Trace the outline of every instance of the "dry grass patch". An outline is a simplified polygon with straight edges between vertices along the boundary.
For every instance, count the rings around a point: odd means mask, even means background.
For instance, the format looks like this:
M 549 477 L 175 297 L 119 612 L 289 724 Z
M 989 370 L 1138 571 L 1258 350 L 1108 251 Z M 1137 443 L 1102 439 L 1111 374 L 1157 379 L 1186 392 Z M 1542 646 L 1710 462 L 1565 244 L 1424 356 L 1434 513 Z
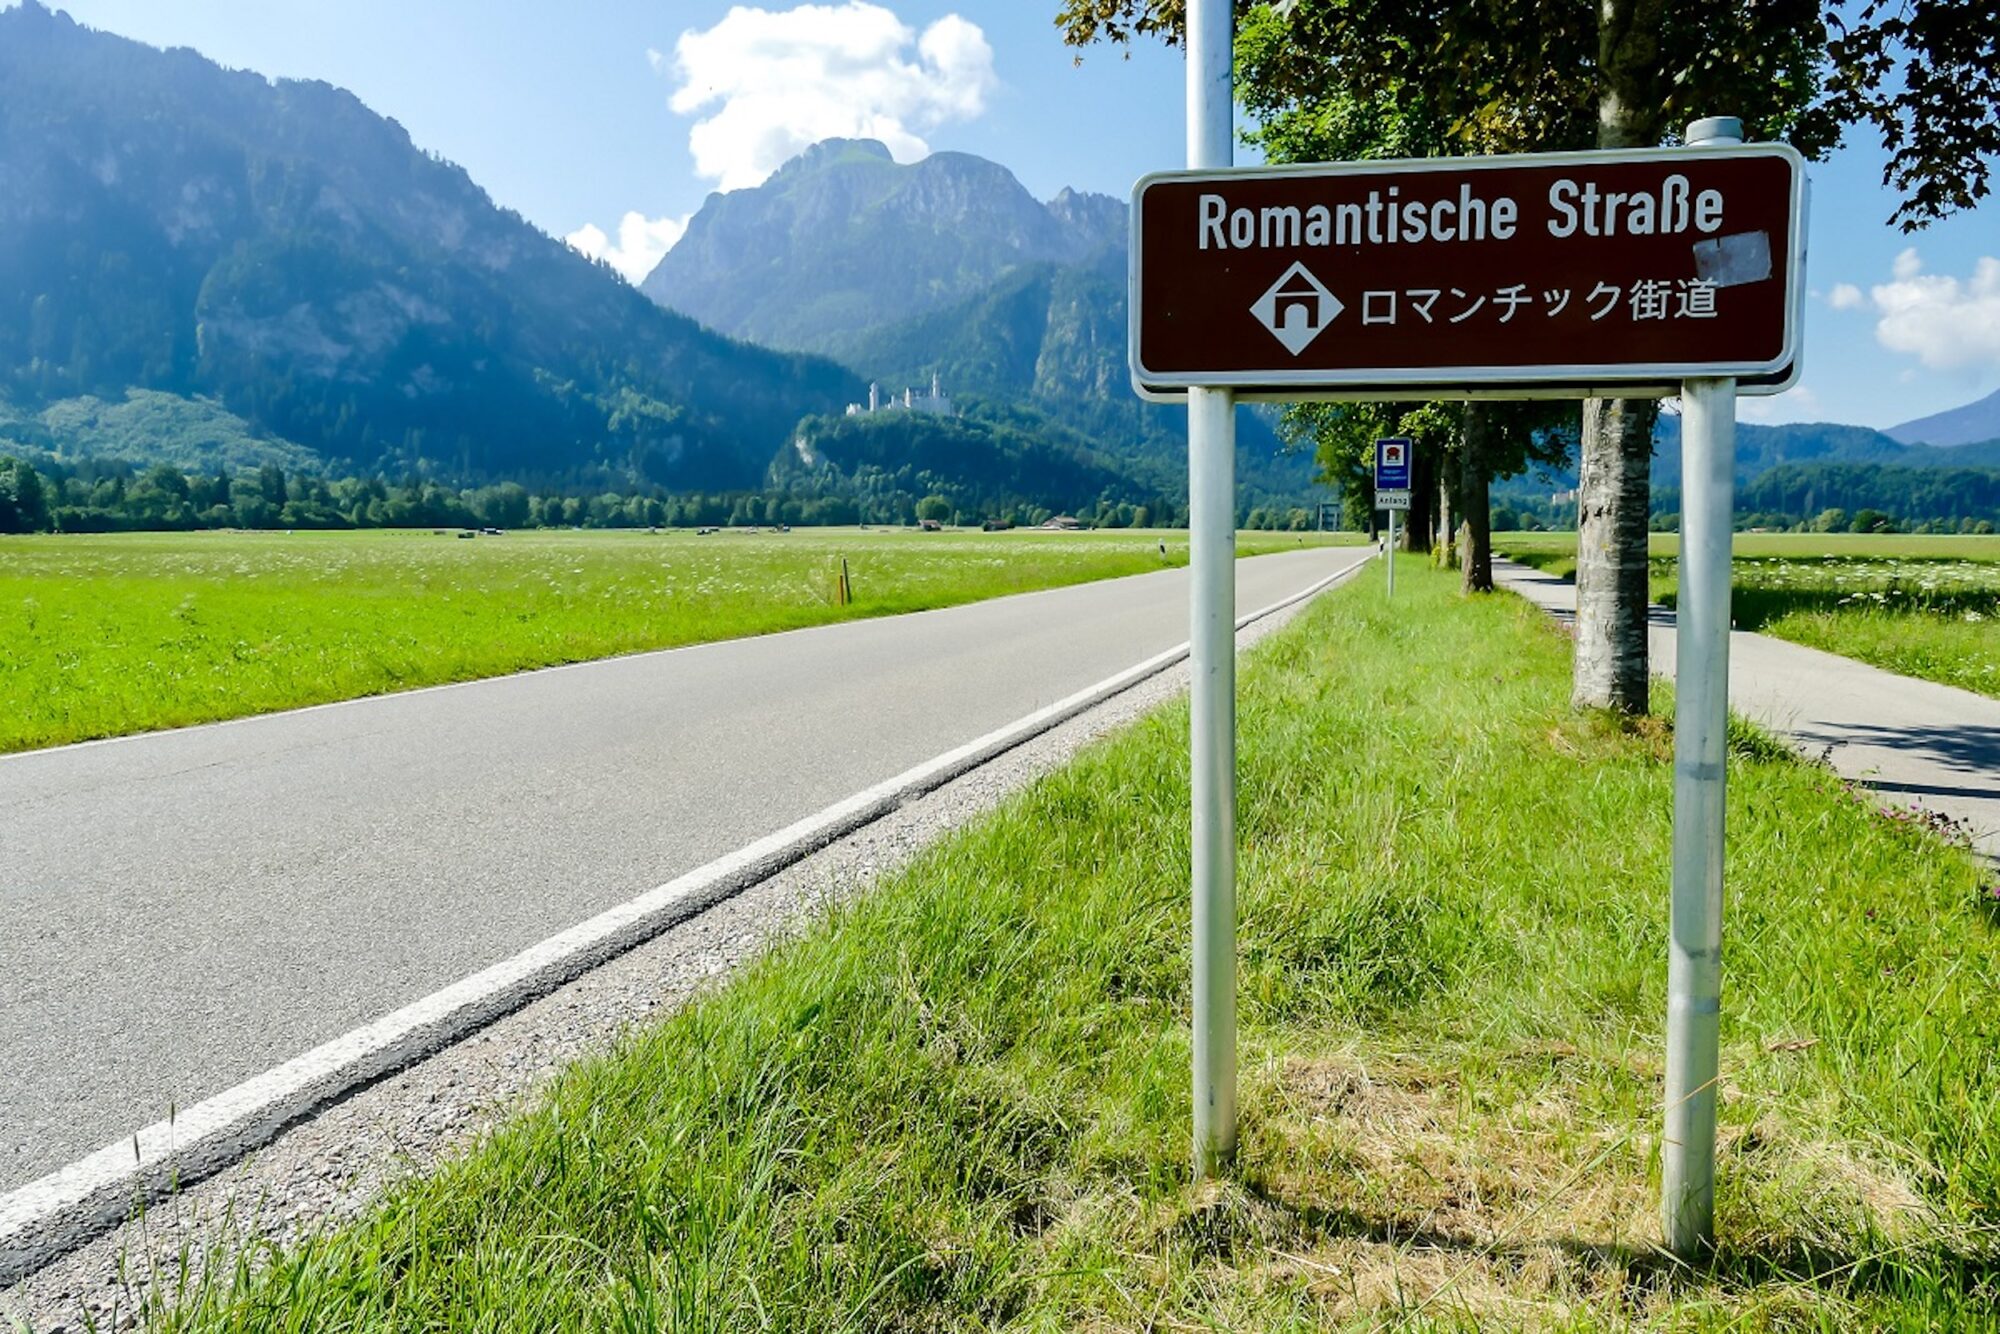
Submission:
M 1257 1189 L 1308 1224 L 1291 1248 L 1277 1247 L 1244 1277 L 1252 1283 L 1295 1285 L 1337 1323 L 1417 1316 L 1534 1328 L 1567 1323 L 1575 1306 L 1618 1303 L 1630 1277 L 1622 1260 L 1656 1241 L 1658 1228 L 1633 1207 L 1646 1197 L 1645 1148 L 1608 1126 L 1588 1127 L 1580 1108 L 1551 1083 L 1499 1105 L 1473 1092 L 1457 1071 L 1398 1057 L 1376 1062 L 1349 1052 L 1327 1057 L 1293 1057 L 1282 1062 L 1256 1096 L 1246 1157 Z M 1530 1055 L 1562 1065 L 1577 1059 L 1566 1046 Z
M 1606 1119 L 1585 1086 L 1609 1072 L 1657 1088 L 1657 1063 L 1544 1041 L 1506 1061 L 1515 1078 L 1496 1080 L 1404 1054 L 1378 1056 L 1354 1048 L 1281 1056 L 1248 1079 L 1241 1184 L 1206 1182 L 1148 1211 L 1133 1210 L 1126 1252 L 1160 1294 L 1195 1282 L 1213 1312 L 1236 1312 L 1254 1326 L 1283 1327 L 1278 1310 L 1328 1328 L 1841 1328 L 1865 1314 L 1846 1294 L 1861 1272 L 1915 1251 L 1979 1256 L 1983 1238 L 1944 1222 L 1908 1170 L 1861 1145 L 1816 1140 L 1772 1111 L 1748 1126 L 1725 1126 L 1719 1147 L 1726 1247 L 1705 1266 L 1687 1267 L 1663 1253 L 1657 1216 L 1657 1159 L 1650 1120 Z M 1102 1228 L 1106 1212 L 1084 1209 L 1076 1217 Z M 1121 1327 L 1179 1328 L 1170 1318 Z

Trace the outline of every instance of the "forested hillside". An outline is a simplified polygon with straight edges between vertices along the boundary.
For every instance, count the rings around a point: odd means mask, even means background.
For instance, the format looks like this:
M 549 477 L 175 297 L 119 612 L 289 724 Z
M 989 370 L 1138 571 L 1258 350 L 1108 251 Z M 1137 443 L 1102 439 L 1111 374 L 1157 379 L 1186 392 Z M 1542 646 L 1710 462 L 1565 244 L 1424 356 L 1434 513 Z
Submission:
M 1943 531 L 2000 525 L 2000 440 L 1946 447 L 1902 444 L 1885 432 L 1828 422 L 1766 426 L 1744 422 L 1737 427 L 1736 458 L 1738 522 L 1756 526 L 1787 527 L 1833 521 L 1826 512 L 1877 514 L 1904 528 L 1931 526 Z M 1574 467 L 1540 470 L 1496 487 L 1494 498 L 1508 520 L 1548 526 L 1573 526 Z M 1651 506 L 1656 527 L 1672 527 L 1680 508 L 1681 455 L 1678 417 L 1663 413 L 1655 429 Z
M 1164 470 L 1148 481 L 1134 476 L 1129 463 L 1099 454 L 1085 441 L 1035 415 L 974 402 L 966 416 L 947 418 L 904 412 L 821 418 L 803 422 L 792 444 L 773 461 L 770 490 L 853 497 L 865 513 L 880 510 L 880 497 L 942 498 L 950 514 L 966 521 L 993 519 L 1036 523 L 1053 512 L 1068 511 L 1092 518 L 1103 514 L 1122 524 L 1181 521 L 1180 504 L 1174 499 L 1176 478 Z
M 1855 514 L 1871 509 L 1905 522 L 1941 521 L 1956 525 L 2000 522 L 2000 468 L 1911 467 L 1875 464 L 1782 464 L 1761 474 L 1738 493 L 1738 513 L 1781 521 L 1814 521 L 1832 509 Z
M 1127 314 L 1124 256 L 1116 253 L 1089 265 L 1028 264 L 990 288 L 935 312 L 880 328 L 855 331 L 831 344 L 836 357 L 889 385 L 922 381 L 935 371 L 947 384 L 991 400 L 1016 404 L 1065 429 L 1138 477 L 1161 476 L 1167 493 L 1185 501 L 1186 409 L 1143 401 L 1131 389 L 1126 348 Z M 1270 411 L 1246 406 L 1238 411 L 1239 512 L 1309 504 L 1327 494 L 1313 486 L 1314 465 L 1308 450 L 1288 452 L 1274 433 Z
M 1871 464 L 1918 468 L 1945 467 L 2000 467 L 2000 439 L 1951 447 L 1901 443 L 1888 434 L 1871 428 L 1827 423 L 1802 423 L 1768 426 L 1745 422 L 1737 427 L 1736 461 L 1739 484 L 1748 482 L 1768 470 L 1786 464 Z M 1678 486 L 1681 477 L 1679 416 L 1663 413 L 1656 428 L 1653 478 L 1656 485 Z

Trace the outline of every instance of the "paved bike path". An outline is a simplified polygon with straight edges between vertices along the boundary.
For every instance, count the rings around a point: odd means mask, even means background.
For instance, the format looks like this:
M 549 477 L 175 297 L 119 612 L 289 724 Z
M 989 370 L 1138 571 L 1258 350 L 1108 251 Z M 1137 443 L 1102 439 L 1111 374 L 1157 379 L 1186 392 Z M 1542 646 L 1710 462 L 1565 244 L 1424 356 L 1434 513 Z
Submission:
M 1978 853 L 2000 864 L 2000 700 L 1886 671 L 1858 661 L 1751 632 L 1734 631 L 1730 643 L 1730 705 L 1736 712 L 1786 737 L 1815 757 L 1823 755 L 1838 774 L 1875 790 L 1885 802 L 1942 813 L 1969 826 Z M 1575 615 L 1575 584 L 1516 563 L 1495 560 L 1495 581 L 1568 623 Z M 1653 674 L 1672 679 L 1675 661 L 1674 612 L 1657 606 L 1652 613 L 1649 646 Z

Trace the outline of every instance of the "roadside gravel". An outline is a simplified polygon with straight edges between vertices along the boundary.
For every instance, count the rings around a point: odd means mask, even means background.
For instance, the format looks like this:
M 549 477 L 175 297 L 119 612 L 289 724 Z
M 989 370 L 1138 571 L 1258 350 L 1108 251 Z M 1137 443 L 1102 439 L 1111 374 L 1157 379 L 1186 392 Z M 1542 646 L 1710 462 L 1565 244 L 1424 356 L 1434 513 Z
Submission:
M 10 1329 L 45 1334 L 137 1327 L 149 1292 L 171 1290 L 204 1265 L 227 1265 L 253 1241 L 287 1242 L 354 1217 L 401 1177 L 433 1168 L 521 1109 L 564 1064 L 610 1045 L 623 1031 L 678 1008 L 786 935 L 809 924 L 943 836 L 976 818 L 1097 738 L 1125 725 L 1186 689 L 1187 667 L 1183 662 L 986 764 L 432 1056 L 329 1105 L 231 1167 L 0 1292 L 0 1318 Z M 1311 600 L 1259 620 L 1237 634 L 1241 648 L 1288 624 Z

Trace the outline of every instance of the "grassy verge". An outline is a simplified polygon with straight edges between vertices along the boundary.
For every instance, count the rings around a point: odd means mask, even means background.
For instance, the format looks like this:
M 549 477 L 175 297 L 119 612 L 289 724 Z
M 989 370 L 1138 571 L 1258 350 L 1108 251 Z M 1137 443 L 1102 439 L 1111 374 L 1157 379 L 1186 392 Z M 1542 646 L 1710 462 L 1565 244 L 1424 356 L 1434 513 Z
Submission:
M 816 530 L 787 533 L 525 533 L 467 541 L 425 532 L 136 534 L 102 537 L 0 538 L 0 744 L 2 752 L 207 721 L 638 651 L 935 607 L 1185 564 L 1186 534 L 1148 532 L 937 534 Z M 1251 555 L 1348 537 L 1245 532 L 1238 548 Z M 849 560 L 855 600 L 835 606 L 831 566 Z
M 161 1329 L 1110 1329 L 1533 1328 L 2000 1329 L 2000 915 L 1966 855 L 1872 811 L 1825 773 L 1750 747 L 1733 766 L 1719 1257 L 1687 1271 L 1654 1251 L 1671 760 L 1663 732 L 1569 715 L 1565 643 L 1516 599 L 1459 600 L 1452 580 L 1408 558 L 1392 615 L 1373 579 L 1342 588 L 1253 656 L 1242 687 L 1242 1155 L 1236 1184 L 1188 1182 L 1185 709 L 1169 708 L 1084 756 L 705 1000 L 561 1077 L 544 1105 L 346 1229 L 210 1276 L 153 1319 Z
M 1810 535 L 1738 535 L 1732 610 L 1738 626 L 1853 658 L 1899 673 L 2000 697 L 2000 538 L 1973 537 Z M 1568 578 L 1575 570 L 1574 534 L 1497 534 L 1496 551 Z M 1652 597 L 1672 606 L 1678 587 L 1674 539 L 1656 536 L 1651 553 Z

